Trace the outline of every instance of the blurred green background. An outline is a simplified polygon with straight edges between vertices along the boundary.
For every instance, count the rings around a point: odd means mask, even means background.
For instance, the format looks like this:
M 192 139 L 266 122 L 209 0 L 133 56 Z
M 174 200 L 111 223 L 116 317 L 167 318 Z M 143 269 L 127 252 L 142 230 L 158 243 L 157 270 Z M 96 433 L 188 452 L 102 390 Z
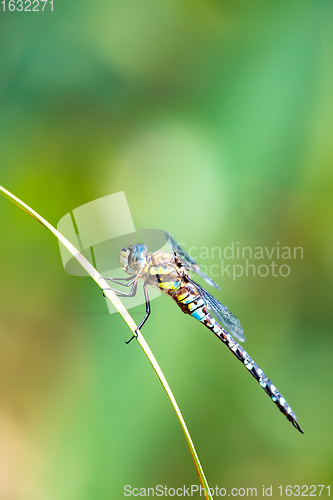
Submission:
M 95 2 L 54 0 L 54 12 L 0 12 L 1 183 L 54 224 L 71 209 L 108 194 L 125 191 L 136 227 L 165 229 L 186 246 L 230 246 L 232 240 L 242 246 L 302 246 L 305 258 L 291 261 L 289 277 L 219 277 L 222 291 L 214 294 L 239 317 L 247 336 L 245 348 L 277 386 L 296 413 L 305 435 L 298 434 L 229 351 L 200 324 L 184 314 L 165 296 L 152 302 L 153 313 L 143 332 L 166 375 L 185 417 L 211 487 L 256 487 L 261 498 L 262 486 L 330 484 L 333 468 L 332 397 L 332 294 L 333 30 L 333 3 L 328 1 L 167 1 L 131 0 Z M 1 197 L 0 380 L 0 500 L 102 500 L 123 498 L 123 486 L 152 487 L 159 484 L 171 487 L 199 484 L 192 460 L 173 410 L 146 358 L 137 344 L 124 345 L 131 334 L 120 317 L 107 315 L 106 305 L 92 279 L 69 276 L 64 272 L 56 239 L 6 199 Z M 135 321 L 141 321 L 144 306 L 132 310 Z

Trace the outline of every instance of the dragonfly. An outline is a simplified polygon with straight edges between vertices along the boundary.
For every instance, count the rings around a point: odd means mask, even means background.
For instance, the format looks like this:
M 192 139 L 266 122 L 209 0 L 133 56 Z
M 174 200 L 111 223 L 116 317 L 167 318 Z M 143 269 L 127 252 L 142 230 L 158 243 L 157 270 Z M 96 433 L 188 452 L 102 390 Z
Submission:
M 201 277 L 211 286 L 219 290 L 221 289 L 178 244 L 170 235 L 169 237 L 171 253 L 159 251 L 149 253 L 146 244 L 140 243 L 128 246 L 120 251 L 120 261 L 122 268 L 130 277 L 122 278 L 103 277 L 104 279 L 125 287 L 130 287 L 130 291 L 123 291 L 108 287 L 121 297 L 133 297 L 137 292 L 138 282 L 142 279 L 146 308 L 146 313 L 129 342 L 138 335 L 137 331 L 141 329 L 149 317 L 151 310 L 147 286 L 155 287 L 171 297 L 185 314 L 189 315 L 199 321 L 215 334 L 242 363 L 248 371 L 257 381 L 273 402 L 299 432 L 304 433 L 298 423 L 294 412 L 277 389 L 244 349 L 235 339 L 241 342 L 245 340 L 244 332 L 238 319 L 228 309 L 206 290 L 191 278 L 190 273 L 194 273 Z

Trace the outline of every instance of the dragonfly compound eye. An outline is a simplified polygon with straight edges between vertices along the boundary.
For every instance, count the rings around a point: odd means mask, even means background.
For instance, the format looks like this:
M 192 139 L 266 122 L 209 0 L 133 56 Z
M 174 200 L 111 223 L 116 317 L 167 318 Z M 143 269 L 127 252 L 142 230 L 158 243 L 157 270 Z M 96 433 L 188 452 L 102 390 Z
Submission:
M 129 266 L 136 271 L 137 271 L 144 267 L 145 263 L 146 263 L 147 255 L 148 250 L 146 245 L 142 244 L 138 244 L 132 246 L 128 259 Z

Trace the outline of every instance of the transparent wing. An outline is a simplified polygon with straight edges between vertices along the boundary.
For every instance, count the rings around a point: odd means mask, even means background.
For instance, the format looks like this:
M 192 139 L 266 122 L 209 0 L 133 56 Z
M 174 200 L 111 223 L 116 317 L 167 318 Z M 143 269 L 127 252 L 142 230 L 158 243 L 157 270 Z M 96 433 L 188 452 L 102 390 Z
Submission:
M 209 309 L 219 322 L 221 322 L 226 329 L 238 340 L 242 342 L 245 341 L 245 336 L 242 328 L 238 318 L 231 313 L 226 306 L 225 306 L 209 293 L 202 287 L 188 277 L 187 278 L 198 290 L 205 302 L 208 309 Z
M 220 291 L 220 288 L 214 281 L 203 272 L 198 264 L 187 254 L 169 234 L 165 233 L 169 241 L 172 251 L 177 253 L 181 258 L 186 268 L 202 277 L 208 284 L 214 287 Z

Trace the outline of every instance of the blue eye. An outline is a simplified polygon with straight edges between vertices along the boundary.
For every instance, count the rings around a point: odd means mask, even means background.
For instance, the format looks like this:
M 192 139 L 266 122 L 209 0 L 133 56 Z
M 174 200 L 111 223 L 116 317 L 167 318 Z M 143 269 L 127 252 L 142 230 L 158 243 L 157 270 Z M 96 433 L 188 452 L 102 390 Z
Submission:
M 146 245 L 142 244 L 136 244 L 138 245 L 133 245 L 130 250 L 130 253 L 128 261 L 130 267 L 135 270 L 137 271 L 144 267 L 144 266 L 146 262 L 148 249 L 147 249 Z
M 134 248 L 133 246 L 133 253 L 135 256 L 135 257 L 139 258 L 146 253 L 146 246 L 142 244 L 138 244 L 137 246 L 136 244 Z

